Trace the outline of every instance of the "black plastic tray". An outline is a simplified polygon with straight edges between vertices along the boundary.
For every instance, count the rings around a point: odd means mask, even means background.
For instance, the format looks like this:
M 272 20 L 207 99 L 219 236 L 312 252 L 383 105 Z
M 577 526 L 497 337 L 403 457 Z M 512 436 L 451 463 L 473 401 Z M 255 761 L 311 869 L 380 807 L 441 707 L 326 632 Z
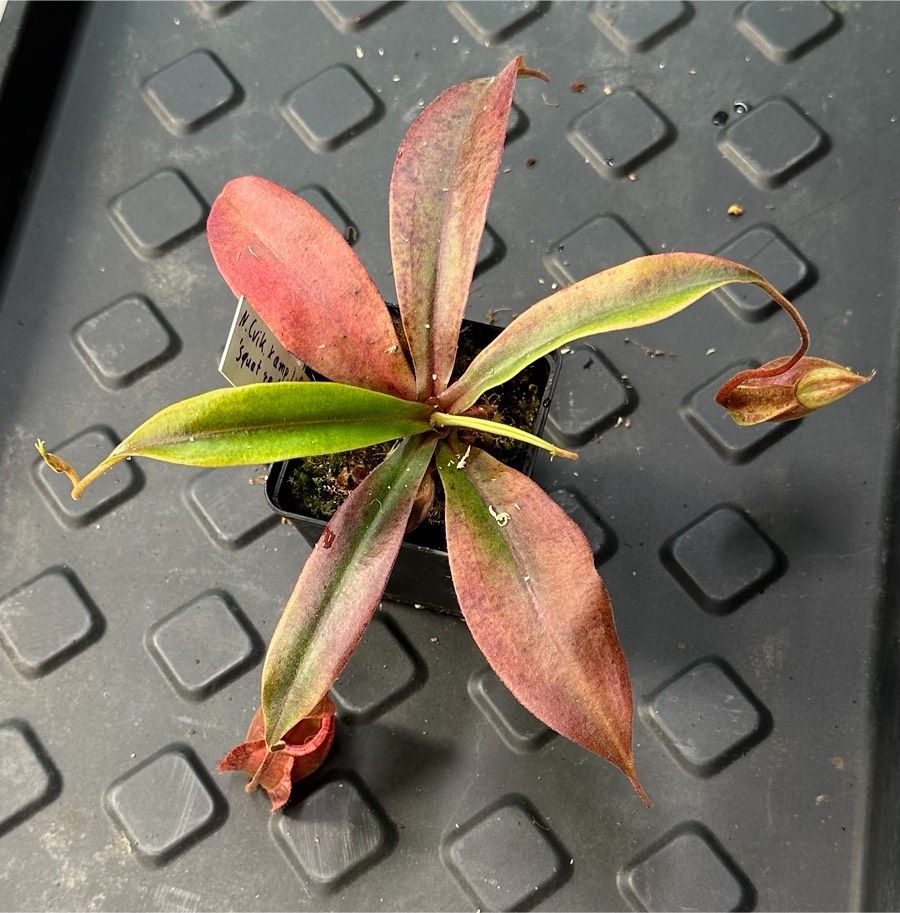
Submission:
M 0 906 L 13 910 L 571 909 L 897 909 L 898 877 L 896 473 L 898 240 L 896 178 L 900 168 L 897 4 L 358 3 L 248 4 L 199 2 L 87 5 L 78 28 L 34 33 L 33 41 L 67 39 L 73 55 L 38 56 L 40 74 L 62 62 L 49 119 L 17 180 L 25 191 L 0 276 L 0 517 Z M 709 404 L 719 376 L 736 365 L 789 352 L 793 330 L 751 291 L 715 294 L 666 324 L 589 340 L 564 359 L 548 429 L 582 456 L 577 465 L 540 459 L 534 475 L 584 524 L 611 592 L 636 691 L 636 765 L 655 806 L 646 811 L 614 769 L 550 733 L 516 705 L 488 670 L 459 620 L 385 603 L 334 693 L 341 719 L 333 756 L 279 818 L 235 776 L 211 776 L 215 761 L 241 737 L 258 702 L 259 658 L 309 547 L 292 527 L 277 523 L 252 468 L 206 473 L 156 463 L 124 463 L 78 504 L 36 462 L 36 436 L 85 467 L 161 405 L 221 384 L 214 370 L 234 306 L 202 237 L 204 212 L 228 178 L 253 172 L 309 194 L 340 226 L 358 229 L 357 250 L 387 299 L 393 296 L 387 238 L 387 191 L 394 151 L 415 114 L 446 85 L 498 69 L 519 52 L 553 82 L 522 81 L 468 317 L 504 322 L 558 285 L 650 250 L 699 249 L 747 260 L 792 294 L 811 324 L 817 354 L 879 375 L 846 401 L 789 429 L 737 430 Z M 29 82 L 6 80 L 5 112 L 29 109 Z M 17 121 L 5 121 L 6 149 L 17 149 Z

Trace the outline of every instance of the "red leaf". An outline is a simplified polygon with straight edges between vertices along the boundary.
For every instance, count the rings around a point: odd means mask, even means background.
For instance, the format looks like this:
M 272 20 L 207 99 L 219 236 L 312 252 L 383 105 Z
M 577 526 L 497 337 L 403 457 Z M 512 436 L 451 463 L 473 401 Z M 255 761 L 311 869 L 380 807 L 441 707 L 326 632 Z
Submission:
M 391 247 L 398 301 L 415 368 L 418 397 L 423 400 L 445 389 L 455 362 L 457 339 L 485 223 L 486 211 L 503 152 L 505 132 L 517 75 L 544 75 L 524 68 L 522 57 L 515 58 L 495 77 L 472 80 L 448 88 L 420 114 L 401 142 L 394 165 L 390 193 L 390 223 Z
M 632 695 L 626 663 L 615 630 L 611 605 L 605 586 L 595 571 L 592 552 L 580 528 L 533 481 L 473 447 L 463 470 L 458 468 L 459 457 L 443 443 L 436 457 L 446 496 L 446 528 L 451 570 L 460 605 L 475 640 L 493 668 L 520 703 L 557 732 L 612 762 L 623 771 L 643 800 L 648 801 L 639 785 L 632 754 Z
M 209 244 L 217 267 L 235 295 L 244 295 L 267 325 L 293 354 L 329 379 L 410 399 L 414 398 L 415 384 L 386 308 L 376 286 L 348 244 L 327 219 L 300 198 L 264 178 L 249 176 L 229 181 L 213 205 L 207 226 Z

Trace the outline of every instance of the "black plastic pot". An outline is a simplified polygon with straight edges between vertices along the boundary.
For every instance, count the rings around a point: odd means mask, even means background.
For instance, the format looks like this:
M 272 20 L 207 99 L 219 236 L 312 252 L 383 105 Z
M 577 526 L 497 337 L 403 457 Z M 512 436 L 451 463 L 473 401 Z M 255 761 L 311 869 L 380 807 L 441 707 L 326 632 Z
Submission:
M 452 583 L 442 526 L 438 529 L 419 527 L 405 537 L 384 593 L 384 599 L 457 615 L 460 611 Z M 272 507 L 278 514 L 291 520 L 309 544 L 314 545 L 328 521 L 307 515 L 291 489 L 290 478 L 298 461 L 290 460 L 273 464 L 270 468 L 266 485 L 266 495 Z M 535 372 L 538 388 L 543 390 L 539 409 L 531 430 L 534 434 L 542 434 L 560 367 L 560 357 L 554 353 L 545 357 L 527 369 Z M 502 328 L 471 321 L 464 321 L 481 349 L 500 333 Z M 512 460 L 508 463 L 530 477 L 537 454 L 537 448 L 530 447 L 518 461 Z

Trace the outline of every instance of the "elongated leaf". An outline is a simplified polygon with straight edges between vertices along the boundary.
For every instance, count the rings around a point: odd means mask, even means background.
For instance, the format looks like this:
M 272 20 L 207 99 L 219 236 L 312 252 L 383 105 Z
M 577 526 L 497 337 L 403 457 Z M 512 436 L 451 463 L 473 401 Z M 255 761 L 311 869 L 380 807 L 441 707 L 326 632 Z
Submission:
M 615 631 L 610 601 L 605 587 L 594 568 L 592 551 L 579 527 L 530 479 L 474 448 L 463 470 L 458 469 L 458 457 L 442 442 L 436 459 L 446 495 L 446 529 L 452 577 L 461 608 L 476 642 L 500 678 L 525 707 L 559 733 L 612 762 L 623 771 L 641 797 L 647 800 L 638 782 L 632 754 L 632 696 L 626 664 Z
M 293 354 L 329 379 L 413 399 L 415 383 L 383 301 L 376 286 L 348 244 L 327 219 L 300 198 L 264 178 L 249 176 L 230 181 L 213 204 L 207 225 L 210 248 L 220 272 L 236 296 L 244 295 L 267 325 Z
M 320 701 L 348 661 L 378 604 L 397 555 L 416 494 L 433 455 L 436 439 L 430 435 L 406 440 L 351 493 L 328 524 L 305 565 L 273 635 L 263 669 L 262 696 L 266 742 L 270 748 Z
M 199 466 L 253 465 L 296 457 L 341 452 L 429 431 L 430 406 L 351 386 L 324 382 L 278 382 L 217 389 L 171 405 L 151 417 L 121 442 L 101 464 L 80 480 L 60 458 L 43 450 L 43 442 L 39 442 L 39 450 L 53 470 L 68 473 L 73 483 L 73 497 L 77 499 L 90 482 L 119 462 L 131 456 L 149 457 L 168 462 Z
M 446 388 L 454 364 L 459 331 L 484 227 L 488 202 L 500 165 L 507 122 L 517 75 L 535 74 L 525 69 L 522 57 L 515 58 L 495 77 L 472 80 L 447 89 L 420 114 L 402 141 L 394 164 L 390 192 L 390 239 L 398 301 L 414 364 L 419 398 L 423 399 Z
M 578 459 L 578 454 L 559 447 L 525 430 L 506 424 L 470 416 L 457 416 L 437 411 L 432 414 L 430 421 L 434 428 L 467 428 L 520 441 L 545 450 L 553 456 L 574 460 Z
M 439 397 L 441 405 L 457 414 L 469 409 L 485 391 L 510 379 L 535 360 L 569 342 L 592 334 L 642 326 L 673 316 L 711 291 L 730 283 L 752 283 L 771 289 L 761 276 L 748 268 L 724 259 L 698 253 L 670 253 L 637 258 L 578 282 L 533 305 L 514 321 L 476 357 L 461 377 Z

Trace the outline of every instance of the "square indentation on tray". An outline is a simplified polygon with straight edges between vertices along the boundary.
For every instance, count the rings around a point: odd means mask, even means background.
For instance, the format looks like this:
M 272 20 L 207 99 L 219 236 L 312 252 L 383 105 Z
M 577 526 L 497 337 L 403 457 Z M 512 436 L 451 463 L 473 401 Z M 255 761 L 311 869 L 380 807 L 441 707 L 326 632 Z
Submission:
M 521 796 L 508 796 L 491 805 L 468 821 L 457 825 L 442 842 L 441 852 L 444 863 L 478 908 L 490 910 L 526 910 L 543 900 L 567 880 L 571 871 L 569 860 L 550 828 L 529 802 Z
M 132 769 L 112 784 L 106 795 L 106 808 L 116 825 L 123 831 L 137 856 L 145 863 L 156 866 L 165 864 L 221 825 L 226 817 L 225 802 L 194 752 L 185 746 L 173 745 L 162 749 Z
M 156 622 L 148 631 L 146 640 L 149 651 L 165 676 L 179 694 L 190 700 L 203 700 L 255 665 L 263 653 L 263 645 L 260 637 L 244 614 L 229 595 L 220 591 L 208 591 Z
M 397 0 L 316 0 L 316 4 L 329 21 L 342 32 L 349 33 L 368 26 L 395 7 L 401 5 Z
M 243 6 L 246 0 L 190 0 L 191 6 L 205 19 L 212 20 L 220 18 Z
M 446 4 L 451 13 L 475 40 L 487 45 L 497 42 L 504 41 L 525 27 L 549 8 L 549 3 L 542 0 L 518 0 L 518 2 L 468 2 L 455 0 Z
M 232 549 L 242 548 L 278 524 L 278 519 L 269 506 L 264 496 L 264 467 L 236 466 L 205 471 L 195 476 L 188 485 L 187 502 L 196 519 L 212 541 L 223 548 Z
M 370 720 L 400 703 L 423 683 L 426 675 L 423 661 L 409 643 L 394 620 L 380 613 L 370 623 L 353 655 L 332 688 L 331 693 L 341 711 L 341 717 L 356 721 Z
M 814 275 L 811 265 L 795 247 L 772 225 L 760 224 L 750 227 L 716 251 L 717 255 L 748 266 L 766 278 L 768 282 L 789 299 L 803 292 L 813 283 Z M 779 306 L 760 288 L 748 283 L 732 283 L 715 292 L 737 316 L 749 321 L 759 321 L 779 310 Z
M 609 178 L 623 177 L 673 141 L 674 129 L 666 118 L 634 88 L 621 88 L 576 118 L 568 129 L 568 139 L 601 176 Z
M 180 348 L 180 342 L 172 329 L 156 307 L 141 295 L 127 295 L 76 325 L 72 333 L 72 343 L 100 385 L 110 389 L 122 388 L 131 384 L 176 355 Z
M 752 0 L 740 8 L 735 19 L 738 30 L 772 61 L 783 63 L 795 60 L 820 43 L 836 31 L 840 24 L 839 16 L 824 2 L 807 2 L 773 3 L 766 0 Z
M 182 174 L 172 169 L 163 169 L 150 176 L 113 199 L 108 208 L 114 225 L 130 249 L 142 259 L 153 259 L 169 251 L 200 231 L 204 224 L 207 210 L 204 202 Z
M 718 658 L 709 658 L 694 663 L 650 695 L 642 709 L 644 716 L 676 760 L 691 773 L 704 777 L 712 776 L 743 755 L 766 736 L 771 727 L 771 717 L 765 708 L 727 664 Z
M 308 146 L 314 151 L 321 152 L 334 150 L 376 122 L 383 112 L 383 105 L 355 71 L 345 65 L 337 65 L 327 69 L 296 88 L 285 99 L 282 106 L 283 116 Z
M 61 787 L 61 776 L 30 726 L 22 720 L 8 720 L 0 724 L 0 758 L 2 758 L 0 782 L 0 836 L 6 834 L 41 808 L 53 801 L 59 794 Z
M 798 427 L 799 421 L 764 423 L 748 426 L 739 426 L 715 400 L 716 393 L 727 380 L 746 368 L 759 366 L 755 363 L 742 362 L 730 365 L 688 394 L 681 406 L 681 413 L 686 420 L 706 441 L 722 459 L 735 463 L 743 463 L 752 459 Z
M 219 60 L 207 50 L 195 50 L 149 77 L 142 86 L 143 97 L 165 128 L 175 135 L 184 135 L 195 131 L 233 107 L 239 102 L 242 95 L 240 88 Z
M 354 775 L 334 775 L 311 791 L 305 790 L 302 799 L 290 802 L 281 814 L 270 816 L 270 828 L 276 841 L 307 887 L 321 893 L 328 893 L 336 890 L 374 865 L 392 850 L 396 837 L 395 830 L 374 798 Z
M 733 611 L 761 592 L 784 572 L 785 561 L 780 551 L 749 517 L 746 513 L 730 505 L 721 505 L 713 508 L 671 538 L 661 549 L 661 558 L 667 568 L 701 608 L 713 614 L 723 615 Z
M 699 910 L 745 911 L 753 909 L 756 893 L 752 885 L 714 836 L 704 826 L 689 821 L 671 830 L 618 874 L 620 892 L 635 909 L 647 911 Z
M 78 501 L 71 499 L 71 484 L 66 476 L 55 472 L 39 457 L 33 465 L 33 478 L 39 490 L 56 518 L 65 525 L 71 527 L 83 527 L 94 522 L 139 492 L 143 486 L 144 475 L 132 460 L 126 460 L 117 464 L 89 486 Z M 66 460 L 74 467 L 85 469 L 96 467 L 120 442 L 109 428 L 95 425 L 56 446 L 46 448 L 51 452 Z
M 574 283 L 603 270 L 649 253 L 649 249 L 618 216 L 611 214 L 602 214 L 591 219 L 555 243 L 551 249 L 543 255 L 544 264 L 550 273 L 562 284 Z
M 75 575 L 69 569 L 51 568 L 19 586 L 0 600 L 0 642 L 15 668 L 24 676 L 31 678 L 45 675 L 85 649 L 100 637 L 105 626 L 103 618 Z
M 609 2 L 598 2 L 593 5 L 590 16 L 601 32 L 623 51 L 629 53 L 647 51 L 689 20 L 691 16 L 691 6 L 681 0 L 659 0 L 647 3 L 633 2 L 629 0 L 609 0 Z
M 791 177 L 817 160 L 827 151 L 828 143 L 825 134 L 787 98 L 774 97 L 766 100 L 723 130 L 718 142 L 721 152 L 754 185 L 763 189 L 775 188 L 783 184 Z
M 558 379 L 548 416 L 548 428 L 557 439 L 570 446 L 581 446 L 635 407 L 635 398 L 632 389 L 626 385 L 617 369 L 595 347 L 582 343 L 564 347 Z
M 538 749 L 554 735 L 553 731 L 522 706 L 491 669 L 484 669 L 483 671 L 473 674 L 469 681 L 468 690 L 470 697 L 506 745 L 515 752 L 522 753 Z

